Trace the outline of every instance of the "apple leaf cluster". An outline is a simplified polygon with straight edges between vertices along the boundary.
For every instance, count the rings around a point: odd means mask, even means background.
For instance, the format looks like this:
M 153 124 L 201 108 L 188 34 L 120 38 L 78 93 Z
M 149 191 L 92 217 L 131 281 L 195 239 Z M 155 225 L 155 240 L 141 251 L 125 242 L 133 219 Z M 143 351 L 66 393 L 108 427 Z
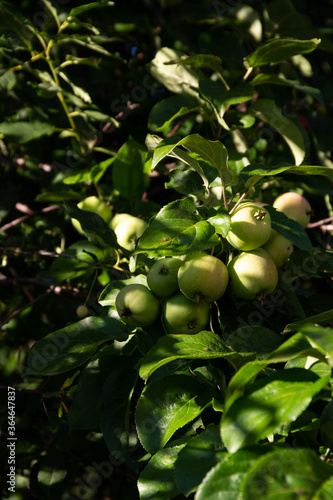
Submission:
M 65 1 L 21 2 L 20 9 L 5 0 L 0 3 L 0 107 L 4 118 L 0 125 L 1 196 L 0 351 L 1 391 L 15 389 L 17 441 L 15 463 L 17 500 L 40 499 L 116 498 L 120 500 L 186 500 L 295 498 L 325 500 L 333 498 L 333 305 L 333 169 L 331 145 L 333 80 L 332 5 L 326 0 L 320 6 L 301 0 L 254 0 L 249 3 L 208 1 L 190 3 L 158 0 L 132 3 Z M 2 471 L 11 473 L 7 445 L 1 448 Z M 5 440 L 8 436 L 7 409 L 0 418 Z M 6 484 L 0 494 L 8 499 Z

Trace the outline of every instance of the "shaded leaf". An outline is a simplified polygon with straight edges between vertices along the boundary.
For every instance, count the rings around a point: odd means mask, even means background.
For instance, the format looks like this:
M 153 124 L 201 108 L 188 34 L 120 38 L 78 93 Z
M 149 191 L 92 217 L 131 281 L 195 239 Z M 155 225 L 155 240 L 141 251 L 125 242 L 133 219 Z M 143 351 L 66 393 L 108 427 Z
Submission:
M 140 397 L 136 407 L 135 418 L 138 435 L 141 443 L 145 449 L 151 453 L 154 453 L 163 448 L 176 431 L 199 416 L 203 411 L 211 402 L 212 397 L 207 390 L 207 386 L 198 384 L 196 378 L 190 375 L 178 374 L 180 375 L 171 375 L 154 381 L 145 387 Z
M 12 122 L 4 123 L 4 122 L 0 124 L 0 134 L 3 134 L 6 140 L 20 144 L 23 144 L 40 138 L 46 135 L 51 135 L 57 131 L 58 129 L 49 123 L 37 121 L 33 121 L 31 122 Z
M 307 317 L 303 320 L 294 322 L 287 324 L 282 333 L 286 333 L 296 331 L 301 331 L 309 325 L 311 329 L 312 324 L 329 325 L 333 320 L 333 309 Z
M 116 453 L 126 459 L 133 458 L 133 452 L 130 448 L 129 408 L 130 404 L 130 399 L 136 383 L 138 375 L 137 370 L 133 367 L 137 359 L 128 359 L 124 356 L 123 359 L 112 359 L 110 360 L 113 365 L 113 369 L 104 382 L 102 386 L 103 387 L 98 409 L 101 431 L 110 453 Z
M 245 478 L 242 487 L 242 491 L 244 500 L 251 500 L 259 495 L 262 498 L 276 498 L 288 500 L 292 498 L 297 498 L 312 499 L 316 491 L 333 473 L 333 467 L 319 458 L 313 450 L 309 449 L 298 449 L 286 448 L 271 452 L 258 459 Z
M 178 455 L 186 443 L 182 443 L 180 444 L 175 444 L 159 451 L 152 457 L 141 473 L 138 480 L 138 488 L 140 496 L 140 500 L 171 500 L 180 492 L 175 482 L 174 473 L 174 465 Z
M 155 55 L 154 59 L 150 62 L 149 67 L 151 73 L 154 78 L 165 86 L 169 91 L 179 94 L 183 92 L 187 92 L 187 87 L 192 87 L 197 88 L 201 74 L 191 68 L 187 68 L 177 62 L 183 54 L 179 51 L 166 47 L 162 47 Z
M 71 429 L 95 429 L 100 430 L 98 411 L 98 405 L 102 390 L 102 386 L 105 376 L 99 369 L 97 362 L 95 361 L 84 368 L 80 377 L 76 391 L 72 402 L 69 408 L 68 417 L 68 423 Z
M 283 212 L 278 210 L 271 206 L 267 205 L 265 207 L 269 213 L 271 218 L 271 222 L 272 228 L 284 236 L 289 240 L 293 242 L 298 248 L 308 251 L 312 253 L 313 249 L 312 244 L 306 232 L 302 226 L 298 222 L 287 217 Z
M 179 489 L 185 496 L 196 490 L 209 470 L 217 464 L 227 453 L 222 443 L 218 425 L 210 424 L 203 432 L 191 438 L 184 448 L 180 451 L 175 464 L 175 479 Z
M 136 253 L 143 252 L 150 256 L 184 255 L 193 252 L 206 250 L 216 245 L 218 242 L 214 227 L 201 217 L 193 200 L 191 199 L 185 199 L 172 202 L 162 208 L 150 223 L 138 242 Z
M 66 210 L 70 217 L 76 219 L 80 222 L 82 229 L 92 243 L 103 248 L 110 246 L 115 249 L 119 247 L 116 236 L 107 223 L 96 213 L 91 212 L 78 208 L 76 204 L 65 200 L 64 203 Z
M 316 38 L 308 40 L 300 40 L 292 38 L 276 38 L 268 41 L 264 44 L 260 46 L 253 52 L 246 57 L 246 60 L 250 67 L 254 67 L 269 64 L 277 64 L 298 54 L 310 53 L 317 48 L 321 40 Z
M 207 331 L 203 331 L 194 335 L 169 335 L 161 337 L 155 345 L 141 361 L 139 374 L 146 381 L 157 369 L 165 364 L 178 359 L 208 359 L 223 358 L 227 359 L 232 363 L 238 364 L 253 356 L 246 354 L 242 355 L 229 349 L 222 339 L 214 333 Z
M 66 372 L 75 368 L 86 362 L 96 351 L 102 343 L 113 340 L 126 340 L 127 336 L 127 328 L 122 322 L 115 319 L 107 317 L 103 318 L 91 316 L 49 334 L 45 337 L 34 344 L 29 351 L 28 355 L 27 364 L 29 372 L 42 375 L 53 375 Z
M 321 378 L 306 370 L 295 368 L 279 372 L 275 372 L 271 375 L 257 380 L 245 389 L 243 396 L 235 401 L 223 416 L 221 424 L 222 439 L 229 452 L 233 453 L 239 449 L 256 443 L 279 431 L 281 427 L 292 422 L 307 408 L 313 397 L 329 382 L 329 376 Z
M 113 187 L 119 191 L 120 195 L 128 199 L 132 202 L 140 199 L 147 188 L 149 183 L 150 164 L 147 161 L 147 152 L 146 148 L 130 136 L 128 140 L 121 146 L 113 160 L 112 177 L 113 183 Z
M 249 108 L 248 112 L 258 119 L 267 123 L 274 128 L 281 135 L 288 145 L 294 157 L 296 165 L 300 165 L 305 157 L 305 145 L 303 136 L 301 132 L 293 122 L 282 114 L 281 109 L 277 107 L 274 101 L 270 99 L 258 99 Z
M 97 2 L 92 2 L 87 4 L 72 8 L 69 14 L 69 17 L 76 16 L 77 16 L 88 11 L 93 9 L 100 8 L 108 6 L 114 6 L 114 2 L 107 0 L 101 0 Z
M 333 328 L 324 328 L 317 325 L 306 324 L 300 328 L 301 333 L 306 337 L 312 346 L 320 351 L 324 355 L 331 367 L 333 367 Z M 331 310 L 326 313 L 321 313 L 326 316 L 326 322 L 327 320 L 327 313 L 329 313 L 332 322 L 333 314 L 333 310 Z
M 195 500 L 238 500 L 241 498 L 240 494 L 242 482 L 250 469 L 256 462 L 259 457 L 269 450 L 264 447 L 254 447 L 243 450 L 239 450 L 232 454 L 228 454 L 213 468 L 207 474 L 200 486 L 195 496 Z

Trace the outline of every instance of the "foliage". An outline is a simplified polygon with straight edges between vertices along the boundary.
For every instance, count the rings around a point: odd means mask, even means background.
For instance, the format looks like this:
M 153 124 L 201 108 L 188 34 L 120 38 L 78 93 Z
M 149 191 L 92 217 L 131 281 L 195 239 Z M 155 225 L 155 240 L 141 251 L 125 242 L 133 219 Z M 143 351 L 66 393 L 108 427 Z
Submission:
M 1 0 L 0 139 L 1 182 L 0 227 L 2 263 L 0 285 L 2 394 L 9 386 L 15 388 L 15 496 L 10 497 L 6 476 L 1 489 L 4 498 L 155 500 L 237 498 L 280 498 L 329 499 L 333 494 L 332 431 L 333 427 L 332 374 L 333 359 L 332 256 L 332 221 L 333 165 L 331 156 L 333 43 L 331 35 L 332 5 L 326 0 L 319 9 L 309 1 L 276 0 L 239 2 L 186 2 L 154 0 L 125 4 L 103 0 L 96 2 L 22 2 L 19 10 L 7 0 Z M 229 290 L 211 305 L 210 327 L 194 335 L 166 334 L 160 317 L 149 327 L 129 328 L 122 322 L 114 305 L 118 291 L 130 283 L 147 284 L 146 275 L 156 260 L 165 256 L 182 258 L 198 251 L 212 254 L 227 264 L 237 252 L 227 241 L 231 215 L 240 202 L 249 200 L 266 204 L 275 230 L 293 242 L 295 249 L 287 263 L 280 268 L 277 289 L 260 300 L 241 300 Z M 113 227 L 98 214 L 79 209 L 78 202 L 93 194 L 106 202 L 112 214 L 128 213 L 149 223 L 133 252 L 120 247 Z M 273 208 L 274 198 L 286 191 L 296 191 L 308 199 L 314 212 L 306 229 Z M 8 473 L 8 409 L 4 402 L 2 414 L 2 469 Z M 82 303 L 88 307 L 88 316 L 80 320 L 75 312 Z M 75 232 L 71 219 L 78 219 L 85 235 Z

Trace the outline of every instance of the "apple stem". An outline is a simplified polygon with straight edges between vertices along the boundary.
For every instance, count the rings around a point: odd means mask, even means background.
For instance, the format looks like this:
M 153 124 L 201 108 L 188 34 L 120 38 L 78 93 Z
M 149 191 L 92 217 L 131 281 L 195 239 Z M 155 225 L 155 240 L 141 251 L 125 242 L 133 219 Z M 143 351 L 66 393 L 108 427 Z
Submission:
M 124 311 L 121 315 L 121 317 L 123 317 L 127 318 L 131 316 L 131 312 L 130 308 L 126 307 L 124 310 Z

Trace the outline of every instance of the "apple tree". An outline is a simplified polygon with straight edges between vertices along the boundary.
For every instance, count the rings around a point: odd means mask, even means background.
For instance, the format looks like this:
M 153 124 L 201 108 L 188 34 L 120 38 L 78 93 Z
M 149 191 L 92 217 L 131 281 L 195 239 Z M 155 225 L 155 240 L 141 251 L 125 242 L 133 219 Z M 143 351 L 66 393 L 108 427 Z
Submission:
M 324 0 L 319 8 L 307 1 L 203 1 L 189 5 L 176 1 L 137 2 L 133 9 L 118 2 L 45 1 L 23 2 L 19 10 L 10 2 L 0 1 L 1 46 L 0 99 L 3 120 L 0 124 L 0 154 L 2 166 L 0 307 L 2 396 L 10 389 L 15 393 L 15 405 L 5 403 L 2 418 L 4 445 L 0 454 L 7 477 L 2 487 L 3 497 L 50 499 L 182 500 L 278 498 L 330 499 L 333 493 L 333 414 L 332 391 L 333 341 L 332 223 L 333 166 L 331 154 L 333 45 L 331 35 L 332 5 Z M 9 413 L 15 415 L 15 452 L 8 452 Z

